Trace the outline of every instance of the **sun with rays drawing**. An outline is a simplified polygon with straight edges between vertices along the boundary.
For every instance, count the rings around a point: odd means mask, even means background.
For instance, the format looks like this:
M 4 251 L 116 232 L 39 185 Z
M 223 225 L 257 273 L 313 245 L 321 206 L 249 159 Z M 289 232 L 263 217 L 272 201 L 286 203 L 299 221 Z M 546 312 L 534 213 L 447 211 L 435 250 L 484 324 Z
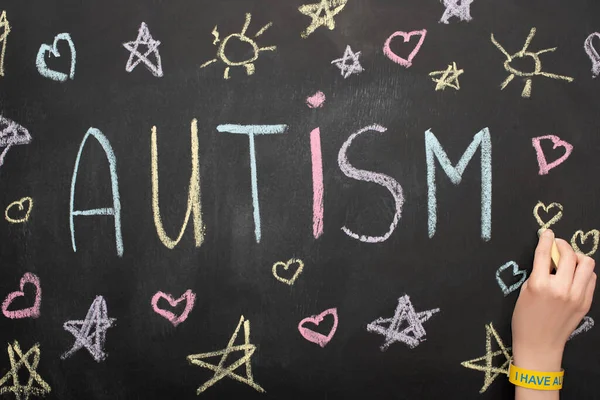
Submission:
M 519 76 L 525 78 L 525 85 L 521 96 L 527 98 L 531 96 L 532 84 L 532 76 L 542 76 L 553 79 L 565 80 L 571 83 L 574 79 L 571 77 L 559 75 L 542 71 L 542 63 L 539 56 L 544 53 L 556 51 L 557 47 L 544 49 L 536 52 L 528 51 L 529 46 L 536 33 L 536 29 L 534 26 L 531 30 L 522 49 L 516 53 L 511 55 L 496 40 L 493 34 L 491 34 L 491 40 L 496 47 L 507 57 L 504 66 L 505 70 L 510 73 L 510 74 L 502 84 L 501 87 L 502 90 L 513 80 L 515 76 Z M 524 58 L 526 57 L 532 57 L 534 64 L 534 70 L 531 72 L 520 71 L 510 65 L 513 60 Z
M 254 62 L 258 59 L 260 52 L 267 51 L 274 51 L 276 46 L 259 47 L 255 39 L 260 36 L 271 27 L 272 22 L 270 22 L 258 30 L 258 31 L 252 38 L 246 35 L 247 30 L 250 24 L 251 18 L 251 14 L 247 12 L 244 25 L 240 33 L 231 34 L 223 39 L 219 40 L 219 33 L 216 25 L 212 32 L 215 39 L 213 42 L 214 45 L 218 45 L 217 53 L 217 57 L 206 62 L 199 67 L 203 68 L 216 62 L 221 61 L 226 65 L 224 72 L 224 79 L 229 79 L 230 68 L 243 66 L 246 70 L 247 75 L 252 75 L 255 71 Z M 241 61 L 233 61 L 226 56 L 225 50 L 230 40 L 237 40 L 251 46 L 250 56 Z

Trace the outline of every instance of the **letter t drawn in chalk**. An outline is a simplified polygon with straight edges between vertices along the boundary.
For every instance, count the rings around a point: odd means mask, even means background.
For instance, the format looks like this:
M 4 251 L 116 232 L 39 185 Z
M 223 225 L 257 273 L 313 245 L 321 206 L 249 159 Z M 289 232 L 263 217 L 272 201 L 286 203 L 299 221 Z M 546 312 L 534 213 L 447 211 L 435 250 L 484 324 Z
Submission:
M 261 223 L 258 192 L 258 184 L 256 160 L 255 139 L 255 135 L 281 134 L 285 133 L 289 127 L 285 124 L 273 125 L 247 125 L 223 124 L 217 126 L 217 131 L 221 133 L 243 134 L 248 136 L 249 140 L 251 184 L 254 220 L 255 226 L 255 234 L 256 242 L 259 243 L 261 238 Z
M 151 140 L 151 168 L 152 190 L 152 206 L 154 223 L 159 237 L 161 241 L 167 248 L 172 249 L 179 243 L 183 236 L 188 225 L 190 217 L 193 213 L 193 223 L 194 229 L 195 247 L 200 247 L 204 240 L 205 227 L 203 223 L 201 205 L 200 173 L 198 149 L 199 143 L 198 139 L 197 120 L 193 119 L 191 123 L 191 149 L 192 169 L 188 193 L 187 208 L 183 223 L 179 233 L 176 239 L 171 239 L 167 234 L 164 228 L 160 212 L 159 197 L 158 159 L 157 138 L 157 133 L 156 126 L 153 126 Z
M 457 185 L 461 182 L 465 169 L 473 157 L 478 147 L 481 147 L 481 238 L 486 241 L 491 240 L 492 225 L 491 219 L 492 201 L 492 148 L 489 128 L 484 128 L 475 135 L 472 142 L 465 151 L 457 164 L 453 166 L 445 151 L 431 130 L 425 131 L 425 141 L 427 169 L 428 199 L 428 219 L 429 237 L 431 238 L 435 235 L 437 222 L 437 204 L 435 174 L 435 158 L 439 160 L 440 165 L 453 184 Z
M 73 252 L 77 251 L 75 235 L 74 216 L 110 216 L 114 217 L 116 247 L 118 256 L 122 257 L 124 250 L 121 229 L 121 206 L 119 194 L 117 170 L 116 167 L 116 157 L 108 139 L 101 131 L 95 128 L 89 128 L 81 144 L 77 155 L 71 183 L 70 200 L 70 210 L 69 217 L 71 237 Z M 76 210 L 74 204 L 76 183 L 82 154 L 84 148 L 90 136 L 98 141 L 105 153 L 108 162 L 111 182 L 113 203 L 112 207 L 81 210 Z

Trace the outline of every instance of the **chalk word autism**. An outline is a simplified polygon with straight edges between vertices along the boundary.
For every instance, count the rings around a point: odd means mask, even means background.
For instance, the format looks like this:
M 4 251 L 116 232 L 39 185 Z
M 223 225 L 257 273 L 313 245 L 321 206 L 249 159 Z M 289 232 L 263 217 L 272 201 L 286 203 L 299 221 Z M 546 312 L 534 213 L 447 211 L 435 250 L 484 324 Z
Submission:
M 151 299 L 151 304 L 154 311 L 159 315 L 165 318 L 175 326 L 176 326 L 185 321 L 194 306 L 196 296 L 191 290 L 187 290 L 178 299 L 174 299 L 172 295 L 161 291 L 157 292 Z M 162 309 L 158 306 L 158 302 L 161 298 L 167 301 L 171 307 L 175 307 L 184 300 L 186 304 L 184 309 L 179 316 L 170 311 Z
M 500 374 L 508 375 L 508 369 L 512 356 L 510 352 L 511 348 L 505 346 L 499 335 L 491 323 L 485 326 L 486 332 L 486 353 L 484 356 L 462 362 L 461 365 L 466 368 L 472 369 L 478 371 L 484 372 L 484 383 L 479 393 L 484 393 Z M 493 351 L 492 346 L 492 340 L 493 338 L 499 348 L 497 351 Z M 494 358 L 499 356 L 502 358 L 499 363 L 494 363 Z
M 37 371 L 41 355 L 39 344 L 36 344 L 24 353 L 21 349 L 19 342 L 15 340 L 12 345 L 8 344 L 8 356 L 10 363 L 10 369 L 0 380 L 0 395 L 8 393 L 14 394 L 17 400 L 27 400 L 32 396 L 37 396 L 42 397 L 51 392 L 51 388 L 49 384 L 43 380 Z M 26 382 L 22 382 L 25 375 L 20 372 L 21 368 L 25 368 L 28 375 Z
M 591 317 L 587 316 L 585 316 L 580 324 L 571 334 L 567 340 L 571 340 L 575 337 L 580 334 L 588 331 L 594 327 L 594 321 Z
M 301 33 L 301 38 L 306 38 L 318 28 L 324 26 L 331 30 L 335 29 L 335 22 L 334 17 L 343 10 L 348 0 L 320 0 L 319 3 L 302 5 L 298 8 L 299 12 L 311 18 L 311 22 L 307 28 Z
M 600 38 L 600 33 L 594 32 L 587 37 L 584 43 L 584 48 L 586 52 L 592 63 L 592 75 L 595 79 L 600 73 L 600 56 L 596 50 L 593 44 L 593 40 L 596 36 L 596 38 Z
M 456 90 L 460 90 L 460 84 L 458 78 L 460 75 L 464 73 L 463 69 L 458 70 L 456 64 L 454 61 L 451 66 L 449 64 L 446 70 L 434 71 L 428 74 L 432 77 L 432 79 L 436 84 L 435 91 L 443 90 L 447 87 L 450 87 Z M 436 79 L 435 76 L 440 76 L 440 78 Z
M 124 48 L 131 52 L 125 68 L 128 73 L 132 72 L 140 63 L 144 63 L 147 69 L 156 77 L 163 77 L 162 63 L 158 48 L 161 42 L 153 39 L 145 22 L 142 22 L 138 32 L 138 35 L 135 41 L 123 43 Z M 148 56 L 154 56 L 154 62 L 152 62 Z M 140 45 L 142 49 L 140 52 Z
M 159 201 L 160 196 L 159 189 L 158 155 L 157 132 L 156 126 L 152 127 L 151 138 L 151 169 L 152 191 L 152 208 L 155 227 L 160 240 L 167 248 L 172 249 L 179 243 L 184 234 L 189 222 L 190 216 L 194 215 L 192 220 L 195 243 L 195 247 L 200 247 L 204 240 L 205 228 L 202 217 L 201 198 L 200 173 L 198 149 L 199 145 L 197 125 L 197 119 L 192 119 L 191 124 L 191 173 L 188 191 L 187 206 L 186 212 L 182 226 L 176 239 L 170 238 L 165 231 L 161 217 Z
M 583 254 L 587 256 L 591 256 L 595 254 L 598 248 L 600 241 L 600 230 L 593 229 L 585 233 L 581 230 L 576 231 L 573 235 L 571 239 L 570 243 L 575 252 Z M 593 243 L 592 248 L 587 252 L 582 251 L 579 246 L 579 242 L 583 246 L 591 236 Z
M 298 323 L 298 329 L 300 333 L 307 341 L 318 344 L 322 348 L 326 346 L 332 339 L 337 329 L 338 323 L 338 319 L 337 308 L 330 308 L 317 315 L 305 318 Z M 325 335 L 315 331 L 305 326 L 308 323 L 318 326 L 328 316 L 333 316 L 333 324 L 328 334 Z
M 4 149 L 0 155 L 0 167 L 2 166 L 6 155 L 12 146 L 29 144 L 31 142 L 32 138 L 28 130 L 24 127 L 11 120 L 0 115 L 0 147 L 4 147 Z
M 392 61 L 398 64 L 407 68 L 412 65 L 412 61 L 422 46 L 426 36 L 427 30 L 423 29 L 423 30 L 407 32 L 401 31 L 394 32 L 393 34 L 388 37 L 384 44 L 383 51 L 386 56 Z M 405 43 L 409 42 L 412 36 L 418 36 L 419 38 L 415 46 L 411 52 L 406 59 L 397 55 L 392 51 L 390 46 L 393 39 L 398 36 L 402 37 Z
M 33 199 L 30 197 L 25 197 L 20 199 L 9 204 L 5 210 L 5 218 L 9 223 L 14 224 L 22 223 L 27 222 L 30 216 L 31 212 L 33 208 Z
M 342 76 L 346 79 L 353 74 L 358 74 L 364 71 L 364 70 L 359 61 L 359 59 L 361 52 L 353 52 L 349 45 L 348 45 L 345 50 L 342 58 L 339 58 L 332 61 L 331 64 L 335 64 L 337 68 L 339 68 Z
M 387 240 L 391 235 L 395 229 L 401 217 L 402 208 L 404 201 L 403 192 L 402 188 L 398 182 L 392 178 L 384 174 L 355 168 L 349 161 L 347 156 L 348 150 L 354 139 L 363 134 L 368 132 L 385 133 L 387 129 L 377 124 L 367 126 L 352 134 L 341 147 L 338 154 L 338 164 L 341 170 L 347 177 L 361 181 L 378 184 L 386 188 L 395 200 L 395 210 L 393 219 L 386 233 L 380 236 L 370 236 L 357 234 L 345 226 L 340 229 L 349 236 L 362 242 L 371 243 L 378 243 Z
M 272 274 L 277 280 L 286 284 L 292 286 L 303 270 L 304 264 L 302 260 L 293 258 L 285 262 L 280 261 L 273 264 L 272 269 Z M 284 271 L 288 272 L 292 266 L 295 266 L 296 268 L 291 278 L 287 279 L 279 275 L 279 267 L 281 267 Z
M 259 58 L 260 52 L 269 51 L 274 51 L 276 46 L 259 47 L 255 39 L 260 36 L 271 27 L 272 22 L 270 22 L 258 30 L 258 31 L 252 38 L 246 35 L 247 30 L 250 24 L 251 18 L 251 14 L 247 12 L 244 25 L 240 33 L 231 34 L 220 40 L 217 26 L 215 26 L 212 32 L 214 38 L 213 45 L 219 44 L 217 50 L 217 57 L 206 62 L 199 67 L 203 68 L 220 60 L 226 65 L 223 75 L 224 79 L 229 79 L 230 67 L 237 67 L 241 66 L 245 67 L 248 76 L 254 74 L 255 70 L 254 62 Z M 225 53 L 227 45 L 231 39 L 246 43 L 252 47 L 251 55 L 242 61 L 233 61 L 228 58 Z
M 567 142 L 554 135 L 548 135 L 537 137 L 532 139 L 532 144 L 536 152 L 539 169 L 539 175 L 547 175 L 550 170 L 560 165 L 569 157 L 573 150 L 573 146 Z M 543 140 L 551 140 L 553 144 L 553 150 L 561 147 L 566 151 L 561 157 L 550 163 L 548 163 L 540 142 Z
M 563 208 L 562 204 L 556 203 L 552 203 L 547 206 L 542 202 L 540 200 L 536 205 L 533 210 L 533 215 L 540 227 L 540 230 L 548 229 L 562 218 L 563 214 Z M 555 208 L 558 210 L 556 212 L 546 223 L 539 214 L 541 208 L 545 213 L 549 214 L 551 210 Z
M 460 184 L 465 170 L 478 148 L 481 147 L 481 160 L 480 164 L 481 172 L 481 238 L 486 241 L 491 240 L 492 226 L 492 147 L 490 133 L 488 128 L 484 128 L 474 136 L 473 140 L 461 157 L 457 164 L 453 166 L 447 154 L 431 130 L 425 131 L 428 193 L 428 219 L 429 237 L 431 238 L 435 235 L 437 223 L 437 194 L 435 171 L 435 159 L 437 159 L 442 169 L 450 179 L 452 183 L 456 185 Z
M 277 125 L 245 125 L 226 124 L 217 126 L 217 131 L 221 133 L 227 133 L 247 135 L 249 142 L 250 164 L 252 197 L 255 228 L 255 234 L 256 242 L 259 243 L 261 238 L 261 223 L 259 202 L 258 189 L 258 184 L 256 160 L 255 139 L 256 135 L 282 134 L 287 131 L 288 126 L 283 124 Z
M 104 350 L 107 330 L 113 326 L 116 319 L 108 317 L 107 307 L 105 299 L 101 296 L 96 296 L 86 315 L 85 320 L 71 320 L 67 321 L 63 324 L 63 328 L 74 336 L 75 342 L 70 350 L 61 355 L 61 359 L 65 359 L 71 357 L 74 353 L 83 348 L 87 349 L 90 354 L 97 363 L 108 357 Z
M 76 56 L 76 49 L 69 33 L 61 33 L 56 36 L 52 46 L 46 44 L 42 44 L 37 54 L 36 63 L 37 68 L 40 75 L 55 81 L 63 82 L 69 79 L 73 80 L 75 76 Z M 60 41 L 64 41 L 69 45 L 71 56 L 70 70 L 68 75 L 65 73 L 49 69 L 46 63 L 46 53 L 48 53 L 52 56 L 56 57 L 60 57 L 61 55 L 58 50 L 57 45 Z
M 40 317 L 40 311 L 42 295 L 40 280 L 34 273 L 25 273 L 20 281 L 20 289 L 9 294 L 2 303 L 2 312 L 4 316 L 11 319 L 36 318 Z M 35 299 L 33 305 L 28 308 L 16 310 L 9 310 L 11 303 L 16 299 L 25 297 L 24 288 L 26 284 L 30 284 L 34 286 L 36 290 L 35 293 Z
M 470 12 L 470 7 L 474 0 L 443 0 L 443 3 L 446 9 L 439 22 L 441 23 L 448 24 L 450 18 L 455 17 L 462 21 L 471 21 L 472 19 Z
M 11 30 L 9 22 L 6 15 L 6 11 L 2 11 L 2 14 L 0 14 L 0 76 L 4 76 L 5 72 L 4 69 L 5 51 L 6 53 L 7 38 Z
M 306 98 L 306 103 L 309 108 L 322 108 L 324 103 L 326 99 L 326 97 L 324 93 L 320 91 L 318 91 L 314 94 Z
M 422 324 L 429 320 L 435 314 L 441 311 L 439 308 L 432 309 L 420 312 L 416 312 L 407 294 L 398 299 L 398 304 L 392 318 L 378 318 L 367 325 L 367 332 L 376 333 L 384 336 L 385 340 L 382 346 L 380 347 L 381 351 L 386 351 L 390 345 L 396 342 L 402 342 L 412 349 L 416 347 L 425 340 L 426 332 Z
M 188 363 L 208 369 L 214 372 L 213 377 L 197 389 L 197 394 L 200 394 L 213 385 L 222 379 L 226 377 L 236 380 L 249 386 L 260 392 L 266 392 L 263 388 L 254 381 L 251 363 L 251 358 L 256 350 L 256 346 L 250 343 L 250 321 L 245 319 L 242 315 L 238 324 L 225 349 L 219 350 L 213 352 L 194 354 L 187 356 Z M 226 366 L 228 356 L 234 352 L 243 352 L 244 356 Z M 240 345 L 235 345 L 238 334 L 243 325 L 244 332 L 244 343 Z M 216 365 L 203 360 L 217 356 L 221 356 L 220 362 Z M 245 377 L 234 372 L 239 367 L 245 365 Z
M 497 282 L 505 296 L 507 296 L 511 293 L 518 289 L 524 283 L 527 278 L 527 271 L 519 269 L 519 267 L 517 263 L 513 261 L 509 261 L 500 267 L 496 272 L 496 278 Z M 511 275 L 513 278 L 521 276 L 519 280 L 508 287 L 500 275 L 506 270 L 512 268 L 512 273 Z
M 528 51 L 529 46 L 536 33 L 536 28 L 532 27 L 530 32 L 521 50 L 511 55 L 505 49 L 495 38 L 493 32 L 491 35 L 491 42 L 505 55 L 506 59 L 504 66 L 509 75 L 501 85 L 501 91 L 517 76 L 525 78 L 525 84 L 522 93 L 522 97 L 527 98 L 531 97 L 532 87 L 532 77 L 537 76 L 541 76 L 553 79 L 564 80 L 571 83 L 574 79 L 571 77 L 559 75 L 542 71 L 542 63 L 539 56 L 544 53 L 556 51 L 557 47 L 544 49 L 537 52 Z M 516 59 L 526 58 L 530 56 L 534 64 L 534 69 L 530 72 L 521 71 L 510 65 Z
M 70 200 L 70 210 L 69 217 L 71 236 L 73 251 L 77 252 L 74 218 L 76 216 L 112 216 L 114 220 L 117 255 L 121 257 L 124 251 L 121 227 L 121 207 L 116 166 L 117 160 L 114 152 L 107 137 L 99 130 L 95 128 L 89 128 L 81 143 L 76 159 L 71 183 Z M 76 210 L 74 204 L 76 183 L 83 150 L 90 136 L 96 139 L 101 146 L 106 156 L 108 162 L 111 182 L 113 203 L 112 207 L 81 210 Z

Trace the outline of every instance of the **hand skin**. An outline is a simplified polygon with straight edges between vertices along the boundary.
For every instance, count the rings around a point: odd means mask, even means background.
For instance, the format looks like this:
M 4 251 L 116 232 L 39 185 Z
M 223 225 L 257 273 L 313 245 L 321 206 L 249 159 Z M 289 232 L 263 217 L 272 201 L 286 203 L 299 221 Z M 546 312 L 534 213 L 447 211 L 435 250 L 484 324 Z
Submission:
M 513 362 L 515 366 L 541 372 L 553 372 L 560 371 L 564 347 L 569 337 L 590 309 L 596 284 L 597 277 L 594 271 L 595 263 L 593 259 L 581 254 L 576 254 L 568 243 L 561 239 L 555 239 L 553 231 L 547 229 L 541 235 L 535 253 L 532 273 L 527 281 L 523 284 L 514 311 L 512 321 L 513 349 Z M 515 400 L 559 400 L 559 391 L 543 391 L 524 388 L 516 386 Z M 551 250 L 554 240 L 560 254 L 560 259 L 556 274 L 552 275 Z

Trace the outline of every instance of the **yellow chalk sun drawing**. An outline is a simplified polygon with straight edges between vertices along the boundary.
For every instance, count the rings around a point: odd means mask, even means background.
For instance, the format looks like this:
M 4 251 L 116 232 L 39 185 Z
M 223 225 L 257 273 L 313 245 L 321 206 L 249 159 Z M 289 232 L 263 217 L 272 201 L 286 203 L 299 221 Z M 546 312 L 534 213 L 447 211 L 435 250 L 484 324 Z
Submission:
M 491 40 L 496 47 L 506 56 L 504 67 L 510 74 L 501 86 L 502 91 L 516 76 L 518 76 L 526 78 L 524 88 L 521 96 L 527 98 L 531 96 L 532 84 L 532 76 L 542 76 L 554 79 L 559 79 L 571 82 L 575 79 L 571 77 L 559 75 L 542 71 L 542 65 L 540 55 L 547 52 L 551 52 L 556 51 L 557 47 L 544 49 L 536 52 L 528 51 L 528 48 L 536 32 L 536 28 L 533 27 L 528 36 L 522 49 L 511 56 L 495 39 L 493 33 L 491 35 Z M 510 65 L 513 60 L 526 57 L 531 57 L 534 62 L 534 70 L 530 72 L 519 71 Z
M 219 33 L 216 25 L 212 32 L 215 39 L 213 42 L 214 46 L 218 44 L 217 57 L 206 62 L 199 67 L 203 68 L 220 60 L 226 65 L 224 72 L 224 79 L 229 79 L 230 67 L 245 67 L 247 75 L 252 75 L 255 71 L 254 62 L 258 59 L 260 52 L 267 51 L 274 51 L 276 46 L 259 47 L 255 39 L 261 35 L 272 26 L 272 21 L 261 28 L 252 38 L 246 35 L 247 30 L 250 24 L 251 18 L 251 14 L 247 13 L 245 17 L 245 22 L 241 32 L 228 35 L 222 40 L 219 39 Z M 233 61 L 228 58 L 225 53 L 225 49 L 232 39 L 249 44 L 252 48 L 250 57 L 241 61 Z

